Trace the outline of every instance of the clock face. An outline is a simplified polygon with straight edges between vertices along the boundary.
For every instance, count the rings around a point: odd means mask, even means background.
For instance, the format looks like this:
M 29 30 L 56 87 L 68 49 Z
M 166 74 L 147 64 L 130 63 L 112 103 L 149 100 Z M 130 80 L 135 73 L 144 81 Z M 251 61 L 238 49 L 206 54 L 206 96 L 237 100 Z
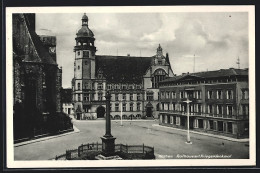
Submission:
M 49 50 L 50 53 L 55 53 L 56 51 L 56 47 L 50 47 Z

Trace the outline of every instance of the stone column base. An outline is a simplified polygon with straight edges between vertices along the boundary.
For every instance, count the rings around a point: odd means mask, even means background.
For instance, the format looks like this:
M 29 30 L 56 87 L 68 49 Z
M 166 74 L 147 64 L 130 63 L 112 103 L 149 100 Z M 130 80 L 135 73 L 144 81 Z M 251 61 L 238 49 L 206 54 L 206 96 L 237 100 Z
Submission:
M 112 136 L 111 137 L 107 137 L 103 136 L 105 137 L 101 137 L 102 141 L 102 152 L 101 154 L 106 157 L 112 156 L 115 155 L 115 140 L 116 138 Z

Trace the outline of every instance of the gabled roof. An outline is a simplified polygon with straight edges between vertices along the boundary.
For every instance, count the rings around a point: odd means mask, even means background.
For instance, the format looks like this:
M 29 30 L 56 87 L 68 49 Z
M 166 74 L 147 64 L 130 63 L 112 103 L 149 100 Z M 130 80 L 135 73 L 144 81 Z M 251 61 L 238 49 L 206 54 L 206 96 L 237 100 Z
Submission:
M 37 52 L 42 63 L 51 64 L 57 65 L 57 64 L 50 55 L 49 52 L 49 50 L 45 47 L 44 46 L 41 40 L 40 41 L 40 37 L 36 34 L 35 30 L 31 29 L 31 27 L 29 27 L 28 20 L 26 17 L 26 14 L 24 14 L 24 15 L 26 19 L 26 24 L 30 35 L 33 43 Z M 28 57 L 30 56 L 26 57 L 30 59 L 26 59 L 32 61 L 33 61 L 32 57 Z
M 222 69 L 213 71 L 209 71 L 194 73 L 187 73 L 182 75 L 176 76 L 169 78 L 166 79 L 160 82 L 160 83 L 175 82 L 177 81 L 186 79 L 191 77 L 196 78 L 206 79 L 213 78 L 225 77 L 236 76 L 248 76 L 248 69 L 237 69 L 232 68 L 228 69 Z
M 96 58 L 96 73 L 97 75 L 97 71 L 101 69 L 103 71 L 103 75 L 109 83 L 119 83 L 121 82 L 124 83 L 142 83 L 143 76 L 146 72 L 150 66 L 153 59 L 152 57 L 144 57 L 124 56 L 115 56 L 101 55 L 97 55 Z

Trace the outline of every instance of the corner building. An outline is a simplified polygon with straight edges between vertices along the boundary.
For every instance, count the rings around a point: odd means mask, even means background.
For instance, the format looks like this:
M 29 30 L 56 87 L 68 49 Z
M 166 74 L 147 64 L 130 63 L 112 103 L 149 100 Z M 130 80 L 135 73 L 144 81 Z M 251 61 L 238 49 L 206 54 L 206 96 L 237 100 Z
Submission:
M 190 113 L 189 119 L 190 123 L 190 129 L 203 132 L 226 136 L 237 138 L 247 138 L 249 135 L 249 100 L 248 77 L 248 69 L 235 69 L 232 68 L 228 69 L 223 69 L 215 71 L 211 71 L 188 74 L 173 77 L 160 82 L 160 108 L 159 123 L 160 125 L 187 129 L 187 108 Z M 188 108 L 186 103 L 185 102 L 188 98 L 191 102 Z
M 103 118 L 105 115 L 105 93 L 109 90 L 112 96 L 111 101 L 111 117 L 114 119 L 121 119 L 121 109 L 123 119 L 133 119 L 145 117 L 158 118 L 159 108 L 159 82 L 169 77 L 174 76 L 169 60 L 168 53 L 164 57 L 162 47 L 159 45 L 155 56 L 149 57 L 118 56 L 102 55 L 96 55 L 95 39 L 93 33 L 88 26 L 88 18 L 85 13 L 82 18 L 82 28 L 76 33 L 76 44 L 74 48 L 75 55 L 74 68 L 74 77 L 72 80 L 72 88 L 75 119 L 92 119 Z

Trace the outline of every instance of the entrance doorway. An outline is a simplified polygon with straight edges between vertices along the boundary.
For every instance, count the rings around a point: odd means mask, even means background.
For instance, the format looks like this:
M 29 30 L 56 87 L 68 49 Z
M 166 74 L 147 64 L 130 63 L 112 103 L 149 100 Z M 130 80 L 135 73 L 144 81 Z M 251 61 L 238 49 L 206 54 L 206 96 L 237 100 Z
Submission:
M 97 118 L 104 118 L 105 112 L 105 108 L 103 106 L 99 106 L 97 109 Z
M 148 117 L 152 117 L 153 115 L 153 105 L 149 102 L 146 106 L 146 116 Z
M 147 117 L 152 117 L 152 108 L 151 107 L 147 107 L 146 109 L 146 113 Z

